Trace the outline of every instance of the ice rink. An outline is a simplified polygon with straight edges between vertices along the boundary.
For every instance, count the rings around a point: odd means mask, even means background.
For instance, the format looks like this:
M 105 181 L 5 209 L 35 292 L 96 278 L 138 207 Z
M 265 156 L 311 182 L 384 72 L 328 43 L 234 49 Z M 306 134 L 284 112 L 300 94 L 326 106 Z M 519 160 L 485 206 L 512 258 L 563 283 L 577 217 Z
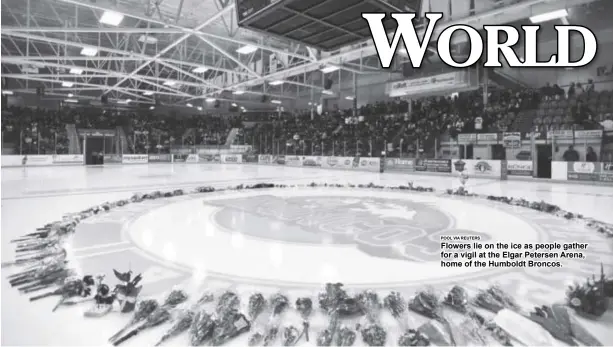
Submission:
M 259 183 L 298 184 L 319 183 L 405 185 L 411 180 L 416 185 L 437 188 L 436 194 L 422 194 L 326 188 L 273 190 L 204 194 L 131 205 L 88 220 L 80 225 L 71 245 L 74 260 L 85 273 L 109 273 L 114 268 L 144 273 L 144 295 L 160 296 L 176 285 L 196 293 L 204 288 L 232 288 L 245 293 L 257 290 L 269 293 L 282 289 L 292 297 L 314 295 L 325 281 L 344 282 L 350 288 L 375 288 L 385 293 L 392 289 L 409 292 L 428 284 L 444 290 L 457 282 L 476 289 L 497 282 L 528 304 L 563 299 L 565 284 L 599 272 L 601 260 L 609 274 L 613 268 L 613 256 L 607 240 L 581 225 L 529 210 L 476 199 L 443 197 L 444 190 L 457 187 L 456 178 L 389 173 L 381 174 L 301 168 L 246 165 L 150 164 L 130 166 L 2 168 L 2 262 L 12 261 L 15 253 L 10 240 L 62 217 L 65 213 L 79 211 L 103 202 L 129 198 L 133 193 L 185 189 L 208 185 L 218 187 Z M 2 269 L 2 345 L 104 345 L 107 338 L 122 327 L 129 318 L 115 313 L 100 319 L 83 319 L 83 308 L 63 308 L 51 314 L 56 299 L 31 303 L 7 283 L 9 269 Z M 520 240 L 524 242 L 589 242 L 588 260 L 568 263 L 564 270 L 538 269 L 511 271 L 466 271 L 439 269 L 438 236 L 460 230 L 480 235 L 490 240 Z M 467 185 L 470 192 L 546 201 L 571 211 L 613 224 L 613 187 L 556 184 L 544 182 L 482 180 L 470 178 Z M 604 344 L 613 344 L 613 332 L 600 323 L 587 323 Z M 143 333 L 125 345 L 150 345 L 162 334 L 164 329 Z M 395 231 L 384 238 L 369 233 L 382 226 Z M 602 323 L 613 324 L 610 312 Z M 173 344 L 185 344 L 179 337 Z

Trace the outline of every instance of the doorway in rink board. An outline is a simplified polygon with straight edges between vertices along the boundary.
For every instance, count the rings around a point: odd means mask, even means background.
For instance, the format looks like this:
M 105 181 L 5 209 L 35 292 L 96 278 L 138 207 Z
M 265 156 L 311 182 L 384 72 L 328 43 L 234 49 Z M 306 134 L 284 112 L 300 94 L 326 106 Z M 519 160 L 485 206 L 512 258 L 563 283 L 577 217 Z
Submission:
M 118 153 L 114 140 L 115 139 L 115 135 L 114 131 L 108 130 L 79 130 L 79 134 L 82 138 L 82 152 L 84 155 L 86 165 L 100 165 L 104 164 L 104 157 L 108 154 Z

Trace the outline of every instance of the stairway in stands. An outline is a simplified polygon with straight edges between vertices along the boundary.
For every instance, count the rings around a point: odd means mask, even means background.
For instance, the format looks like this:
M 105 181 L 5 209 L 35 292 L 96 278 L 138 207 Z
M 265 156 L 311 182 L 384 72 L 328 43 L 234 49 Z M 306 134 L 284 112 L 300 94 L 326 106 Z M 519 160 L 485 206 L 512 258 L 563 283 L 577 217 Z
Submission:
M 77 129 L 75 124 L 66 124 L 65 128 L 69 142 L 69 154 L 82 154 L 81 150 L 80 141 Z
M 237 128 L 232 128 L 228 134 L 228 135 L 225 141 L 225 146 L 229 146 L 233 144 L 234 144 L 234 140 L 235 140 L 239 132 L 239 129 Z

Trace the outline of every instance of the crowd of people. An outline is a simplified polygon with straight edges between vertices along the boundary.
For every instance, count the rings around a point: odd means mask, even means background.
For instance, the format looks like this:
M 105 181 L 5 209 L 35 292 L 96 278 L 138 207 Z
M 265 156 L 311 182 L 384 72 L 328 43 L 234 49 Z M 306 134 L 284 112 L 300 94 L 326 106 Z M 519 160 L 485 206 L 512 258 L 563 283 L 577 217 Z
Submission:
M 578 83 L 570 86 L 567 91 L 556 85 L 547 85 L 540 89 L 525 89 L 517 90 L 489 88 L 485 98 L 481 89 L 452 95 L 420 98 L 415 100 L 393 100 L 364 105 L 355 110 L 334 108 L 320 113 L 312 109 L 299 112 L 253 112 L 225 115 L 210 115 L 198 114 L 193 116 L 163 115 L 148 110 L 130 111 L 72 108 L 55 111 L 12 107 L 3 111 L 3 144 L 13 143 L 20 154 L 60 154 L 69 152 L 66 124 L 75 124 L 76 128 L 116 129 L 118 136 L 125 135 L 128 147 L 121 150 L 125 153 L 168 153 L 175 146 L 185 147 L 205 145 L 249 144 L 262 153 L 294 153 L 299 154 L 360 156 L 375 155 L 381 151 L 398 152 L 410 155 L 419 150 L 423 155 L 433 154 L 436 139 L 446 134 L 453 139 L 460 133 L 493 133 L 511 131 L 527 132 L 572 129 L 596 129 L 602 121 L 613 120 L 613 91 L 596 91 L 592 80 L 584 86 Z M 231 128 L 237 128 L 236 135 L 228 139 Z

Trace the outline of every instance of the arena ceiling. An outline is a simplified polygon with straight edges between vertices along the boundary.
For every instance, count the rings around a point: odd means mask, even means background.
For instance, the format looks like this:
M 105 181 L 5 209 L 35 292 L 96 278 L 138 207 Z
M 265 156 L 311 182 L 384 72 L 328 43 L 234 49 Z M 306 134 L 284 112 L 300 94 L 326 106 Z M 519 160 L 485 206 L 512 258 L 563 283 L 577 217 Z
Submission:
M 3 90 L 11 90 L 17 93 L 31 93 L 44 85 L 46 97 L 98 101 L 105 94 L 110 102 L 152 104 L 156 101 L 171 105 L 203 104 L 214 99 L 260 103 L 263 95 L 285 102 L 309 92 L 318 99 L 322 89 L 321 68 L 338 69 L 340 76 L 389 73 L 380 69 L 371 40 L 333 52 L 321 52 L 306 46 L 238 28 L 233 0 L 2 0 L 1 34 Z M 589 4 L 596 0 L 522 0 L 502 9 L 492 7 L 474 16 L 450 19 L 446 25 L 461 23 L 478 27 L 484 24 L 520 23 L 530 16 L 562 8 L 570 9 Z M 281 64 L 276 70 L 257 69 L 252 65 L 256 60 L 268 61 L 273 54 Z M 103 18 L 108 19 L 121 20 L 114 25 L 100 23 Z M 509 0 L 474 0 L 494 2 Z

